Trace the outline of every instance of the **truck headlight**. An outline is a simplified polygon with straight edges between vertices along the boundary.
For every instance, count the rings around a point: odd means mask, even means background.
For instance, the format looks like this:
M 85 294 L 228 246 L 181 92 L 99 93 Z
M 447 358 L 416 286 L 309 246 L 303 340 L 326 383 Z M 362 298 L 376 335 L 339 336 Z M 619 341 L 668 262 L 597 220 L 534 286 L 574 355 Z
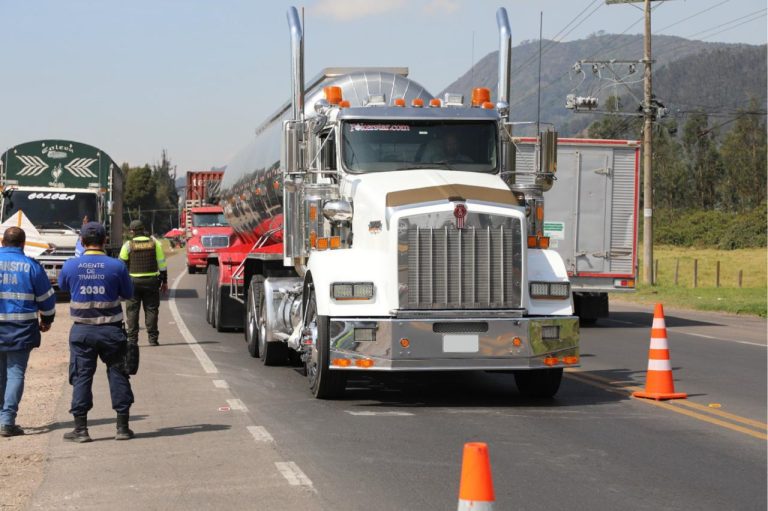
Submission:
M 530 282 L 529 289 L 531 298 L 540 299 L 567 299 L 570 295 L 570 282 Z
M 189 251 L 194 253 L 198 253 L 202 251 L 202 247 L 198 245 L 192 245 L 189 247 Z
M 357 283 L 333 283 L 331 286 L 331 297 L 336 300 L 370 300 L 374 297 L 375 291 L 374 284 L 369 282 Z

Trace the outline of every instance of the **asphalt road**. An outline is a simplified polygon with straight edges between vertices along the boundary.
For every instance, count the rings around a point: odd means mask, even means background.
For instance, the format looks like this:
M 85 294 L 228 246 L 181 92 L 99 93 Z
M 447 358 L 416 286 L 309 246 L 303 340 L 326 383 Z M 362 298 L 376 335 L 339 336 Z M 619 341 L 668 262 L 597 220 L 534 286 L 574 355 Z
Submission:
M 305 378 L 297 367 L 267 367 L 249 356 L 242 333 L 218 333 L 204 321 L 204 275 L 183 275 L 177 279 L 174 302 L 187 336 L 193 337 L 217 372 L 215 378 L 225 381 L 233 395 L 246 407 L 256 440 L 267 435 L 286 458 L 294 460 L 300 484 L 310 486 L 319 506 L 336 510 L 403 510 L 452 509 L 456 508 L 463 443 L 471 441 L 488 442 L 498 509 L 766 509 L 766 321 L 721 315 L 668 311 L 666 316 L 676 390 L 689 393 L 689 399 L 661 402 L 629 398 L 629 391 L 644 386 L 652 311 L 632 305 L 612 304 L 612 317 L 582 331 L 582 367 L 568 372 L 558 395 L 552 400 L 530 400 L 519 395 L 511 375 L 476 373 L 427 374 L 353 381 L 341 401 L 313 400 Z M 183 271 L 183 255 L 170 259 L 172 276 Z

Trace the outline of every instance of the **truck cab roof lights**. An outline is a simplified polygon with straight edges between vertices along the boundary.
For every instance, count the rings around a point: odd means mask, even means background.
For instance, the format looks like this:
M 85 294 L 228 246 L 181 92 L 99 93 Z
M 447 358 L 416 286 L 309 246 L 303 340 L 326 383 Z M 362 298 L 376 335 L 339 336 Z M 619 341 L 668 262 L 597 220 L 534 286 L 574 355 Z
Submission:
M 421 108 L 424 106 L 424 100 L 421 98 L 413 98 L 411 104 L 412 107 Z
M 378 95 L 370 95 L 366 101 L 364 106 L 386 106 L 386 98 L 384 94 Z
M 460 107 L 464 106 L 464 99 L 462 94 L 452 93 L 445 93 L 444 100 L 444 105 L 447 107 Z
M 434 108 L 438 108 L 442 106 L 442 101 L 438 98 L 432 98 L 429 103 L 429 106 Z
M 334 105 L 338 105 L 342 100 L 342 91 L 341 87 L 337 86 L 325 86 L 323 90 L 325 98 L 330 104 Z
M 471 99 L 472 107 L 478 107 L 482 106 L 486 102 L 490 102 L 490 89 L 483 87 L 477 87 L 472 89 L 472 97 Z
M 406 106 L 406 102 L 404 98 L 396 98 L 394 101 L 394 105 L 400 107 L 404 107 Z

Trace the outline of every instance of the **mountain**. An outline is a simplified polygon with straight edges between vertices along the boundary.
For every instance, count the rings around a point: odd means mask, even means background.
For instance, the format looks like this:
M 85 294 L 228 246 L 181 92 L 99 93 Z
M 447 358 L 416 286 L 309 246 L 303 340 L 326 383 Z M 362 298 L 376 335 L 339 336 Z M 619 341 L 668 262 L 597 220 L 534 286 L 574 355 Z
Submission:
M 764 110 L 766 101 L 766 45 L 760 46 L 693 41 L 671 36 L 653 36 L 652 43 L 654 63 L 653 85 L 656 99 L 667 107 L 673 116 L 700 108 L 710 112 L 730 112 L 738 108 L 747 108 L 749 99 L 755 97 Z M 643 66 L 640 62 L 643 52 L 643 37 L 639 35 L 614 35 L 599 33 L 585 39 L 569 42 L 542 41 L 541 92 L 541 121 L 553 123 L 562 136 L 574 136 L 600 117 L 599 114 L 575 113 L 565 108 L 566 95 L 573 94 L 580 96 L 597 95 L 602 105 L 610 95 L 621 95 L 623 110 L 636 111 L 643 94 Z M 512 49 L 511 118 L 513 122 L 536 121 L 537 115 L 539 41 L 525 41 Z M 459 92 L 469 99 L 473 87 L 489 87 L 493 98 L 497 98 L 498 50 L 487 55 L 440 93 L 439 98 L 446 92 Z M 629 88 L 615 82 L 609 67 L 598 66 L 596 75 L 590 65 L 582 65 L 583 73 L 576 73 L 573 65 L 580 60 L 610 60 L 636 61 L 634 74 L 629 74 L 629 64 L 613 64 L 613 68 L 625 83 L 633 82 Z M 517 128 L 516 134 L 532 133 L 533 129 Z

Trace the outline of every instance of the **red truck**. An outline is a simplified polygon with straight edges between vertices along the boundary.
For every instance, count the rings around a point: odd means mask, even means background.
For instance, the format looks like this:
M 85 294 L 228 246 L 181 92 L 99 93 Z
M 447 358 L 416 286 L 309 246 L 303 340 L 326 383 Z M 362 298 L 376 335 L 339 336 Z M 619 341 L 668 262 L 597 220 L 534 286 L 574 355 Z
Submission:
M 207 268 L 209 254 L 217 252 L 230 246 L 233 235 L 233 231 L 224 216 L 221 206 L 216 204 L 219 186 L 223 175 L 221 171 L 202 172 L 198 171 L 188 171 L 186 179 L 186 196 L 182 221 L 186 236 L 186 252 L 188 273 L 193 274 L 199 271 L 204 273 Z

